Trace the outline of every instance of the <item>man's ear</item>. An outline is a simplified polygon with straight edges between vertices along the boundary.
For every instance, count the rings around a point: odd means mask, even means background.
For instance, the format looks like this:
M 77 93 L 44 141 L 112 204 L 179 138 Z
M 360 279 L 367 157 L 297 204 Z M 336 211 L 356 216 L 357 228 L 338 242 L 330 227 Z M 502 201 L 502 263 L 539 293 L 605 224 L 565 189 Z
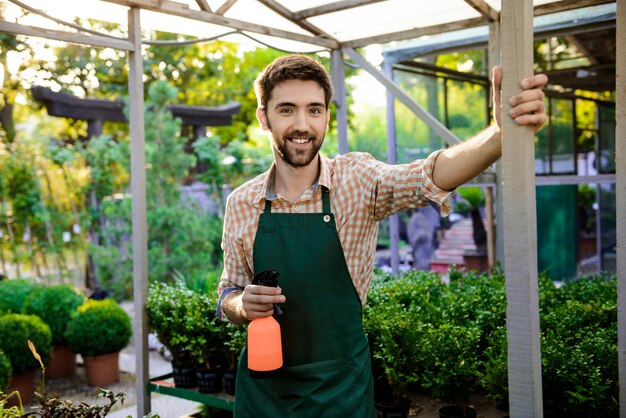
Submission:
M 264 109 L 260 108 L 257 108 L 256 113 L 257 119 L 259 122 L 262 129 L 266 131 L 269 130 L 269 124 L 268 124 L 266 115 Z

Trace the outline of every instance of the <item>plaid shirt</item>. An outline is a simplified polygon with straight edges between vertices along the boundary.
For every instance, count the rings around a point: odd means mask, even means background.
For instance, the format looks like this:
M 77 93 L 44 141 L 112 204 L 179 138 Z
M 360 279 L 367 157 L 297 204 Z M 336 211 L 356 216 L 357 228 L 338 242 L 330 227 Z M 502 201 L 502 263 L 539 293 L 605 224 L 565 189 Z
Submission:
M 222 243 L 224 254 L 224 268 L 218 290 L 220 301 L 217 315 L 221 317 L 221 299 L 232 290 L 242 289 L 252 281 L 254 269 L 253 262 L 253 245 L 258 226 L 259 215 L 263 213 L 266 199 L 272 200 L 272 213 L 311 213 L 322 212 L 321 185 L 327 187 L 330 192 L 331 209 L 336 219 L 337 229 L 349 272 L 362 303 L 364 304 L 372 276 L 378 229 L 378 222 L 404 209 L 424 206 L 430 202 L 439 207 L 442 216 L 447 216 L 451 210 L 448 198 L 452 192 L 440 190 L 433 182 L 431 175 L 435 160 L 440 151 L 435 151 L 427 159 L 401 165 L 389 165 L 376 160 L 370 154 L 353 152 L 331 159 L 320 155 L 320 173 L 317 182 L 303 193 L 295 202 L 291 202 L 275 192 L 273 187 L 274 181 L 275 163 L 267 171 L 233 191 L 227 200 Z

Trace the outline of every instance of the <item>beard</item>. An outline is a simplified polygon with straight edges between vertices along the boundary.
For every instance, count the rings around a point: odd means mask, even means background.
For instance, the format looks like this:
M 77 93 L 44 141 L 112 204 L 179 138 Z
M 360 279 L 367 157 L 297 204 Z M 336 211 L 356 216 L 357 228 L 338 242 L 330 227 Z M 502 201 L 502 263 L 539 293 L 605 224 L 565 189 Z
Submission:
M 304 167 L 310 164 L 316 157 L 323 143 L 323 138 L 318 138 L 306 131 L 294 131 L 284 136 L 280 141 L 272 132 L 272 142 L 273 146 L 278 152 L 285 163 L 291 167 L 298 168 Z M 294 147 L 291 142 L 290 139 L 295 137 L 301 138 L 305 137 L 309 138 L 311 146 L 305 149 L 299 149 Z

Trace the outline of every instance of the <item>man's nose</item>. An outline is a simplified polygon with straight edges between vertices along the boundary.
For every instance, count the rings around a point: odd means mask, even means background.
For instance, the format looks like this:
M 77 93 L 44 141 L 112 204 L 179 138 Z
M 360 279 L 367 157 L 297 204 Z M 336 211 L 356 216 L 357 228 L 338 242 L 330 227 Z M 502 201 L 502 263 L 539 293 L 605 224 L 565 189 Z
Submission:
M 295 114 L 293 130 L 294 129 L 295 130 L 303 131 L 307 130 L 308 126 L 307 115 L 306 111 L 299 111 Z

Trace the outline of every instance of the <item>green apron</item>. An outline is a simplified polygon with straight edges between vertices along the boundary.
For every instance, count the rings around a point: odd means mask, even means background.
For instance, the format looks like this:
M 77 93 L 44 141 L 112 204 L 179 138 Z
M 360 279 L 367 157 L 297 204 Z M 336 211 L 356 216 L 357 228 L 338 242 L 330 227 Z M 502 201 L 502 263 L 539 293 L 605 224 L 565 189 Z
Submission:
M 247 366 L 247 348 L 243 351 L 238 369 L 236 384 L 235 417 L 274 418 L 371 418 L 375 416 L 372 376 L 368 343 L 362 328 L 362 306 L 347 267 L 337 232 L 335 219 L 330 209 L 329 191 L 324 187 L 322 191 L 323 213 L 305 214 L 271 214 L 271 201 L 266 201 L 265 211 L 260 217 L 254 244 L 253 258 L 255 271 L 279 270 L 279 284 L 287 300 L 281 307 L 283 314 L 274 316 L 280 324 L 284 367 L 267 378 L 250 377 Z

